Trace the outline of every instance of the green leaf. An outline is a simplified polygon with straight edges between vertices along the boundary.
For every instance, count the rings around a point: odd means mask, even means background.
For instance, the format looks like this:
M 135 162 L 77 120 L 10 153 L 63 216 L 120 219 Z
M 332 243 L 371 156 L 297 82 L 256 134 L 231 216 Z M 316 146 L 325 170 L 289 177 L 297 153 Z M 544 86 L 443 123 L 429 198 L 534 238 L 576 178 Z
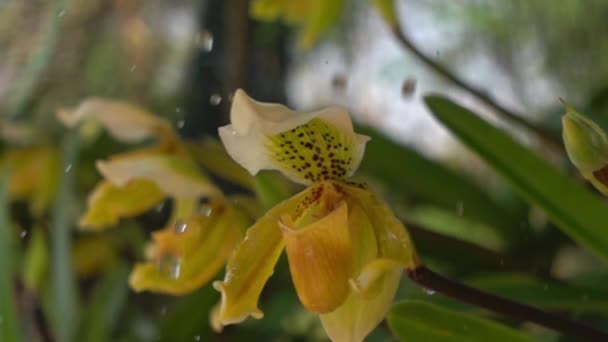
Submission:
M 495 342 L 530 342 L 535 340 L 522 333 L 489 320 L 483 319 L 469 314 L 454 312 L 435 305 L 419 301 L 406 301 L 396 304 L 390 312 L 387 319 L 389 327 L 400 340 L 405 341 L 448 342 L 464 341 L 471 342 L 477 341 L 482 342 L 490 341 Z
M 469 278 L 466 282 L 474 287 L 479 288 L 492 293 L 503 296 L 522 302 L 552 310 L 571 310 L 583 312 L 591 312 L 604 313 L 608 312 L 608 290 L 593 288 L 562 283 L 551 282 L 542 280 L 529 275 L 513 273 L 502 273 L 500 274 L 482 275 Z
M 69 131 L 63 142 L 63 165 L 62 169 L 67 171 L 62 174 L 52 214 L 51 259 L 52 297 L 53 322 L 58 341 L 63 342 L 73 340 L 79 318 L 78 311 L 78 292 L 75 275 L 72 267 L 71 252 L 72 246 L 71 235 L 72 225 L 74 218 L 71 212 L 71 205 L 74 201 L 74 180 L 75 172 L 69 172 L 77 160 L 79 143 L 76 131 Z
M 501 237 L 510 241 L 521 238 L 522 231 L 513 229 L 520 226 L 518 221 L 512 214 L 502 207 L 482 189 L 464 176 L 438 163 L 428 159 L 408 147 L 399 145 L 373 130 L 366 128 L 360 128 L 356 130 L 373 138 L 366 147 L 366 153 L 360 169 L 365 173 L 387 183 L 397 194 L 411 193 L 421 199 L 437 206 L 458 212 L 464 218 L 483 223 L 497 230 Z
M 564 232 L 580 244 L 608 261 L 608 237 L 606 223 L 608 219 L 608 207 L 595 196 L 580 185 L 566 176 L 501 130 L 494 127 L 468 110 L 440 96 L 427 96 L 425 100 L 435 117 L 512 184 L 525 199 L 543 209 L 548 217 Z
M 19 325 L 19 320 L 16 307 L 15 299 L 16 299 L 14 275 L 15 262 L 14 253 L 14 237 L 12 233 L 8 210 L 8 180 L 7 169 L 1 170 L 0 187 L 0 268 L 3 272 L 3 276 L 0 279 L 0 341 L 22 341 Z

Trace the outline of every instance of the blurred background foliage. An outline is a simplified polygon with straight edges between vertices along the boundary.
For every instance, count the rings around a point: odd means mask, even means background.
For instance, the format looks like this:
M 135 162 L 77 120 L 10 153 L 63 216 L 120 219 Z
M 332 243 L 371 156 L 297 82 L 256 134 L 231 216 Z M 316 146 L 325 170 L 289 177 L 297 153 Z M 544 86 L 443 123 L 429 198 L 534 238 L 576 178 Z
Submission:
M 408 227 L 426 265 L 482 289 L 600 326 L 608 326 L 608 266 L 594 254 L 585 242 L 574 243 L 542 204 L 546 195 L 570 196 L 559 188 L 530 195 L 525 187 L 542 181 L 543 174 L 531 168 L 518 189 L 508 177 L 522 170 L 502 171 L 461 144 L 431 116 L 422 99 L 427 92 L 442 92 L 513 136 L 540 157 L 592 192 L 569 164 L 562 150 L 551 148 L 533 132 L 499 116 L 466 91 L 447 82 L 400 44 L 373 6 L 383 1 L 302 1 L 299 7 L 273 12 L 272 6 L 282 1 L 210 0 L 148 1 L 126 0 L 0 0 L 0 127 L 3 175 L 0 188 L 0 262 L 5 274 L 0 281 L 0 341 L 235 341 L 244 340 L 313 341 L 326 339 L 318 320 L 301 307 L 293 290 L 285 259 L 279 264 L 262 297 L 263 321 L 251 320 L 218 334 L 211 331 L 208 315 L 219 294 L 208 285 L 183 297 L 131 292 L 126 279 L 134 262 L 143 259 L 144 247 L 152 232 L 166 225 L 171 201 L 102 233 L 79 232 L 75 223 L 85 207 L 87 195 L 100 178 L 94 162 L 126 148 L 92 125 L 70 133 L 54 118 L 57 109 L 74 107 L 84 98 L 94 96 L 128 101 L 168 119 L 201 157 L 200 162 L 226 194 L 254 193 L 265 208 L 293 193 L 294 188 L 271 173 L 261 173 L 251 189 L 230 181 L 206 157 L 199 138 L 216 135 L 217 126 L 227 123 L 231 94 L 241 86 L 256 99 L 286 103 L 301 110 L 339 102 L 351 109 L 362 132 L 373 137 L 358 176 L 380 191 Z M 608 3 L 600 0 L 534 1 L 465 0 L 461 1 L 395 0 L 397 21 L 418 48 L 459 77 L 560 139 L 560 96 L 608 129 L 608 66 L 605 62 Z M 442 321 L 459 320 L 441 309 L 487 317 L 544 341 L 568 340 L 555 333 L 524 322 L 499 317 L 425 291 L 404 278 L 397 299 L 416 299 L 442 307 L 433 309 L 417 302 L 397 310 L 388 322 L 392 326 L 408 315 Z M 402 336 L 415 338 L 434 328 L 407 322 L 418 335 L 393 335 L 385 323 L 369 336 L 369 341 L 390 341 Z M 493 324 L 474 321 L 472 325 L 494 337 Z M 586 204 L 569 201 L 572 214 Z M 510 150 L 495 150 L 503 159 L 509 160 Z

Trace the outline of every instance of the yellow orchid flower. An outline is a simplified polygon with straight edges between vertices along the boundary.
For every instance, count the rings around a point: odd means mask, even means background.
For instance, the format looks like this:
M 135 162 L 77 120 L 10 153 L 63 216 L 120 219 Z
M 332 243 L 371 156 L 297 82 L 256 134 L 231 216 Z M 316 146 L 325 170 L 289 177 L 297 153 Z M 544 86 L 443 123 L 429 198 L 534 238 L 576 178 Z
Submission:
M 320 0 L 301 0 L 297 1 L 281 0 L 253 0 L 250 5 L 250 13 L 253 18 L 265 21 L 273 21 L 281 18 L 288 24 L 294 26 L 299 26 L 301 30 L 298 43 L 300 48 L 308 49 L 314 45 L 321 35 L 325 33 L 338 19 L 343 6 L 343 0 L 334 0 L 330 1 Z
M 98 231 L 118 223 L 121 218 L 133 217 L 152 209 L 168 197 L 173 199 L 173 211 L 166 227 L 154 233 L 146 254 L 148 261 L 135 265 L 130 277 L 130 286 L 136 291 L 151 291 L 179 295 L 193 291 L 208 282 L 224 265 L 229 253 L 241 237 L 246 222 L 229 201 L 206 177 L 188 153 L 186 148 L 168 122 L 129 104 L 95 98 L 86 100 L 75 109 L 59 111 L 58 117 L 65 125 L 71 127 L 91 119 L 101 125 L 117 140 L 128 143 L 134 143 L 155 139 L 157 144 L 113 156 L 108 160 L 98 160 L 96 166 L 103 178 L 89 196 L 86 210 L 78 223 L 83 230 Z M 200 203 L 204 197 L 209 203 Z
M 569 158 L 583 176 L 588 180 L 601 192 L 605 195 L 608 195 L 608 137 L 604 131 L 596 124 L 591 120 L 578 112 L 568 105 L 564 103 L 566 109 L 566 113 L 562 118 L 564 144 Z
M 419 262 L 408 233 L 386 204 L 369 190 L 367 186 L 348 180 L 360 164 L 368 137 L 354 133 L 349 114 L 342 107 L 332 107 L 309 113 L 298 113 L 278 104 L 256 102 L 247 96 L 244 91 L 238 90 L 234 97 L 231 112 L 231 124 L 220 128 L 219 134 L 229 154 L 253 175 L 262 169 L 273 169 L 281 171 L 292 180 L 308 186 L 305 190 L 271 209 L 251 227 L 228 261 L 224 280 L 213 284 L 222 295 L 221 302 L 212 315 L 212 323 L 217 330 L 228 324 L 238 323 L 249 317 L 262 318 L 263 314 L 257 305 L 260 294 L 282 251 L 286 250 L 293 282 L 300 301 L 308 310 L 318 314 L 329 337 L 335 341 L 361 341 L 384 317 L 394 297 L 403 268 L 414 268 Z

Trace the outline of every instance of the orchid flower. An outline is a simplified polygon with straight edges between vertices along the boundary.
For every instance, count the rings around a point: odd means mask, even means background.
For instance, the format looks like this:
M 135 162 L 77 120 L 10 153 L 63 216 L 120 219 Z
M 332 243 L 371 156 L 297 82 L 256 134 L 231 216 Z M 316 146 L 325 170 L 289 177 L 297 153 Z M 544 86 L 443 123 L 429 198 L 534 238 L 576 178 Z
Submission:
M 128 143 L 136 143 L 154 139 L 157 143 L 147 147 L 113 156 L 108 160 L 99 160 L 96 165 L 103 178 L 89 196 L 87 209 L 78 223 L 83 230 L 96 231 L 117 224 L 120 219 L 137 216 L 156 207 L 167 197 L 172 198 L 174 203 L 171 216 L 165 228 L 152 234 L 153 241 L 146 250 L 147 261 L 136 265 L 130 276 L 130 286 L 136 291 L 151 291 L 179 295 L 190 292 L 204 285 L 221 269 L 234 246 L 242 234 L 246 222 L 225 196 L 210 182 L 190 156 L 175 132 L 167 121 L 126 103 L 97 99 L 88 99 L 75 109 L 60 111 L 57 116 L 67 126 L 72 127 L 84 121 L 93 120 L 102 126 L 117 140 Z M 207 203 L 200 203 L 202 198 L 208 199 Z
M 382 321 L 395 295 L 403 268 L 414 268 L 419 262 L 409 235 L 387 205 L 365 185 L 349 180 L 360 164 L 368 137 L 355 133 L 349 116 L 345 109 L 335 106 L 308 113 L 295 112 L 282 105 L 258 102 L 248 97 L 244 91 L 238 90 L 234 96 L 230 116 L 231 124 L 218 129 L 221 139 L 229 155 L 252 174 L 264 169 L 278 170 L 294 181 L 307 186 L 305 190 L 272 208 L 250 228 L 229 259 L 224 280 L 215 282 L 214 286 L 223 296 L 212 317 L 212 323 L 217 330 L 228 324 L 238 323 L 250 316 L 259 319 L 264 315 L 258 307 L 259 297 L 266 282 L 271 275 L 281 253 L 286 250 L 292 279 L 299 299 L 308 310 L 318 315 L 327 334 L 333 341 L 360 341 Z

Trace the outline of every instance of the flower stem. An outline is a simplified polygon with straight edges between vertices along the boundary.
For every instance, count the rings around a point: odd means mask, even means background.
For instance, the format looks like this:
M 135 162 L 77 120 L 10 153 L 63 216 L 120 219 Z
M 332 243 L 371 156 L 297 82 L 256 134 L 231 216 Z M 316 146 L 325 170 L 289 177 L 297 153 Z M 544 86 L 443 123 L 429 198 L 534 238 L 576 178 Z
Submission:
M 576 338 L 579 341 L 608 341 L 608 333 L 602 331 L 595 328 L 537 308 L 520 303 L 473 288 L 450 279 L 434 272 L 423 265 L 413 269 L 407 269 L 406 273 L 410 279 L 427 289 L 433 290 L 443 295 L 454 299 L 521 320 L 529 321 L 543 326 Z
M 431 69 L 446 80 L 474 96 L 478 100 L 488 107 L 492 109 L 499 115 L 537 134 L 540 138 L 558 151 L 563 152 L 563 145 L 559 139 L 542 128 L 534 125 L 525 119 L 521 114 L 517 114 L 493 100 L 488 94 L 468 84 L 463 80 L 458 77 L 445 67 L 421 51 L 405 34 L 398 26 L 391 26 L 391 30 L 396 39 L 408 50 Z

